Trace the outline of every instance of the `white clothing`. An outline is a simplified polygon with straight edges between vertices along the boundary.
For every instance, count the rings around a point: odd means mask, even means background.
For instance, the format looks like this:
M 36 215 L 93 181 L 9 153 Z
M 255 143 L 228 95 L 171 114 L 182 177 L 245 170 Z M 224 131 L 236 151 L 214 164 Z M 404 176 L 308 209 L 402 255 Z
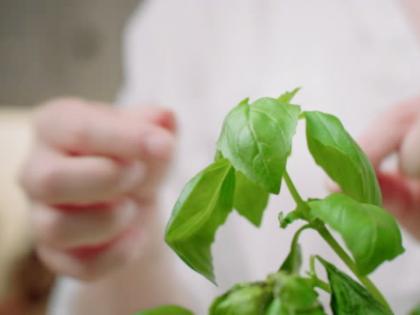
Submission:
M 420 92 L 420 48 L 397 0 L 310 1 L 304 0 L 153 0 L 144 5 L 132 18 L 127 29 L 125 41 L 125 83 L 119 98 L 121 104 L 157 103 L 173 108 L 179 117 L 180 134 L 178 157 L 163 197 L 166 219 L 185 182 L 211 161 L 217 137 L 224 117 L 229 110 L 245 97 L 277 96 L 282 92 L 298 86 L 303 88 L 294 101 L 307 109 L 317 109 L 338 115 L 353 135 L 358 135 L 377 114 L 396 102 Z M 278 229 L 277 212 L 293 209 L 293 202 L 284 188 L 280 197 L 273 197 L 269 208 L 265 214 L 262 228 L 258 230 L 236 214 L 230 215 L 227 224 L 219 231 L 213 251 L 218 282 L 222 291 L 236 282 L 261 279 L 276 269 L 287 253 L 292 232 Z M 404 314 L 420 300 L 420 276 L 417 269 L 420 259 L 420 246 L 405 235 L 406 253 L 391 263 L 384 264 L 372 277 L 389 299 L 397 314 Z M 288 168 L 303 196 L 323 196 L 327 193 L 324 188 L 325 176 L 315 165 L 307 151 L 301 127 L 294 142 L 293 153 Z M 209 302 L 218 292 L 213 286 L 173 256 L 186 280 L 184 286 L 193 286 L 200 315 L 204 314 Z M 314 233 L 308 232 L 302 236 L 304 254 L 318 253 L 335 262 L 336 258 Z M 70 292 L 64 282 L 62 294 Z

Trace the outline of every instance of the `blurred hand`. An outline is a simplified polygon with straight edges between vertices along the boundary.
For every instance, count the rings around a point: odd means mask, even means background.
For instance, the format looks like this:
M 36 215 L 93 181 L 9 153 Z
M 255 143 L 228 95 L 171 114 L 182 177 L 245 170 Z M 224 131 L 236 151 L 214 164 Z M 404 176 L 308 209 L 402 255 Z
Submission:
M 420 240 L 420 97 L 394 107 L 390 110 L 381 115 L 371 124 L 362 137 L 360 143 L 376 170 L 382 191 L 385 208 L 392 212 L 404 227 L 415 237 Z M 391 171 L 386 171 L 381 168 L 383 160 L 393 153 L 397 154 L 399 165 L 398 169 Z
M 153 228 L 156 196 L 160 182 L 171 159 L 175 137 L 175 123 L 173 114 L 166 110 L 153 107 L 134 110 L 123 110 L 77 99 L 58 99 L 50 102 L 41 107 L 35 117 L 35 128 L 36 140 L 34 148 L 21 174 L 21 183 L 31 200 L 33 226 L 38 252 L 43 261 L 56 272 L 84 279 L 94 279 L 132 259 L 139 251 L 140 243 L 145 241 Z

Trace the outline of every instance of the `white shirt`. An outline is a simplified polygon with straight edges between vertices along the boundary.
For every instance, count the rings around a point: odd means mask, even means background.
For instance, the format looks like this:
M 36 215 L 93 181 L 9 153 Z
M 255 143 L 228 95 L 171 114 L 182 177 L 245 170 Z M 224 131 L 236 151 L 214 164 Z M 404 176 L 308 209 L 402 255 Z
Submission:
M 397 0 L 314 1 L 300 0 L 153 0 L 142 6 L 133 16 L 127 28 L 125 42 L 125 82 L 118 101 L 122 104 L 158 103 L 172 108 L 178 114 L 180 130 L 178 157 L 162 198 L 166 219 L 185 182 L 211 161 L 223 118 L 230 109 L 245 97 L 277 96 L 284 91 L 299 86 L 303 88 L 294 101 L 307 109 L 317 109 L 338 115 L 352 135 L 358 135 L 377 114 L 396 102 L 420 92 L 420 48 Z M 264 217 L 262 229 L 256 229 L 235 213 L 231 214 L 226 225 L 219 230 L 213 252 L 217 278 L 222 292 L 235 282 L 262 279 L 269 273 L 276 270 L 288 251 L 292 232 L 279 230 L 277 218 L 278 211 L 290 211 L 295 206 L 284 188 L 279 197 L 274 197 Z M 405 235 L 404 243 L 406 253 L 394 261 L 381 266 L 372 278 L 389 299 L 397 314 L 403 314 L 420 301 L 420 277 L 417 270 L 420 260 L 420 245 Z M 315 165 L 307 151 L 301 127 L 294 142 L 293 154 L 288 165 L 289 172 L 304 196 L 318 197 L 326 195 L 324 174 Z M 194 287 L 198 314 L 203 314 L 217 291 L 212 285 L 189 269 L 173 255 L 185 280 L 182 286 Z M 339 261 L 314 233 L 305 232 L 302 244 L 305 255 L 318 253 L 335 262 Z M 71 294 L 63 283 L 62 293 Z

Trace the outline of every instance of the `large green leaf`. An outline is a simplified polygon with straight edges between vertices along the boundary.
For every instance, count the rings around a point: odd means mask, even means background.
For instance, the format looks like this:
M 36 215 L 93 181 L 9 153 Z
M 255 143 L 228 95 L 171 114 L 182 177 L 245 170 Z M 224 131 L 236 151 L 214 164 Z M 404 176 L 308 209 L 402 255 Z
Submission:
M 308 202 L 311 209 L 311 214 L 323 221 L 341 235 L 347 247 L 353 255 L 358 269 L 361 274 L 367 274 L 371 272 L 382 263 L 387 260 L 391 260 L 403 252 L 402 239 L 400 230 L 393 216 L 383 209 L 374 205 L 359 202 L 344 194 L 340 193 L 336 193 L 322 200 Z
M 389 311 L 379 302 L 362 286 L 347 275 L 339 270 L 335 266 L 320 258 L 319 259 L 326 269 L 332 292 L 331 299 L 331 306 L 334 315 L 391 315 Z
M 298 106 L 282 103 L 275 99 L 271 98 L 262 98 L 249 105 L 247 100 L 243 101 L 231 111 L 225 119 L 221 135 L 218 141 L 218 148 L 224 156 L 231 162 L 235 169 L 241 172 L 252 181 L 269 192 L 275 193 L 279 193 L 282 176 L 285 168 L 287 159 L 291 151 L 292 140 L 296 127 L 300 110 Z
M 381 195 L 379 186 L 373 169 L 368 159 L 361 149 L 344 128 L 339 119 L 332 115 L 314 111 L 310 112 L 305 112 L 306 124 L 306 134 L 309 149 L 317 164 L 323 168 L 326 172 L 340 187 L 342 191 L 361 202 L 381 205 Z
M 173 210 L 171 218 L 167 226 L 165 239 L 167 243 L 187 265 L 207 278 L 214 283 L 214 277 L 211 252 L 211 247 L 218 227 L 224 223 L 229 213 L 232 209 L 233 201 L 235 174 L 233 169 L 229 162 L 224 159 L 220 159 L 205 169 L 188 182 L 181 194 Z
M 417 307 L 412 310 L 411 309 L 410 315 L 420 315 L 420 306 L 417 306 Z
M 263 284 L 240 284 L 235 286 L 225 294 L 215 299 L 210 308 L 209 315 L 264 315 L 269 303 L 273 297 L 270 288 Z
M 269 311 L 275 314 L 272 308 L 277 308 L 281 310 L 279 314 L 284 315 L 293 315 L 297 314 L 308 315 L 325 315 L 322 306 L 318 300 L 318 294 L 315 290 L 311 279 L 305 278 L 295 274 L 291 275 L 283 272 L 280 272 L 269 277 L 275 282 L 273 293 L 275 300 L 273 301 L 274 305 L 270 305 Z
M 192 312 L 182 307 L 173 305 L 166 305 L 168 306 L 163 306 L 153 309 L 142 311 L 138 313 L 135 314 L 137 315 L 194 315 Z
M 246 218 L 253 224 L 260 227 L 264 211 L 267 206 L 269 198 L 269 194 L 257 185 L 251 181 L 245 176 L 240 172 L 236 172 L 235 189 L 234 207 L 238 212 L 238 213 Z

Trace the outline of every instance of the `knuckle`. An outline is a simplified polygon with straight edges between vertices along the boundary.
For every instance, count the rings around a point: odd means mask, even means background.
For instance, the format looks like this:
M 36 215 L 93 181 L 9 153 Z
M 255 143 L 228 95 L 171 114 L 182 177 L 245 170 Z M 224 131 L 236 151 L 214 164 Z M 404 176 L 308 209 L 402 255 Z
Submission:
M 120 170 L 120 173 L 115 178 L 115 184 L 113 184 L 113 187 L 116 187 L 118 193 L 122 196 L 126 193 L 135 190 L 139 189 L 142 185 L 145 179 L 147 170 L 145 165 L 140 162 L 135 162 L 130 166 Z
M 110 187 L 111 189 L 115 189 L 125 178 L 125 172 L 124 168 L 116 166 L 112 167 L 110 167 L 102 171 L 103 172 L 102 176 L 105 187 Z M 135 174 L 133 171 L 132 175 L 134 176 Z
M 173 153 L 175 148 L 175 136 L 166 130 L 161 128 L 151 128 L 151 129 L 139 135 L 139 139 L 141 143 L 140 147 L 143 149 L 143 155 L 153 160 L 157 159 L 161 162 L 167 161 L 171 159 Z
M 62 113 L 66 113 L 70 111 L 80 110 L 86 106 L 86 102 L 82 99 L 71 97 L 64 97 L 62 98 L 58 98 L 50 100 L 42 104 L 36 111 L 34 115 L 35 126 L 41 127 L 57 117 L 57 115 L 62 115 Z
M 59 167 L 51 163 L 51 164 L 47 166 L 41 167 L 32 171 L 29 182 L 37 197 L 48 199 L 52 199 L 59 189 L 59 185 L 61 181 L 63 176 L 61 171 Z
M 60 131 L 66 132 L 66 138 L 70 146 L 83 145 L 88 139 L 88 135 L 87 130 L 88 126 L 86 123 L 82 123 L 84 119 L 76 119 L 76 117 L 86 117 L 86 112 L 90 105 L 85 100 L 74 98 L 62 98 L 58 99 L 52 100 L 44 104 L 35 112 L 33 122 L 35 134 L 40 141 L 51 138 L 51 133 L 54 128 L 64 128 Z
M 32 210 L 32 222 L 34 233 L 35 238 L 38 244 L 56 244 L 59 239 L 58 237 L 60 229 L 60 219 L 57 217 L 58 213 L 54 213 L 46 210 L 47 206 L 42 204 L 35 206 Z
M 67 145 L 71 148 L 84 148 L 89 146 L 90 140 L 89 126 L 85 124 L 75 122 L 72 127 L 71 131 L 68 135 L 67 141 L 68 141 Z

